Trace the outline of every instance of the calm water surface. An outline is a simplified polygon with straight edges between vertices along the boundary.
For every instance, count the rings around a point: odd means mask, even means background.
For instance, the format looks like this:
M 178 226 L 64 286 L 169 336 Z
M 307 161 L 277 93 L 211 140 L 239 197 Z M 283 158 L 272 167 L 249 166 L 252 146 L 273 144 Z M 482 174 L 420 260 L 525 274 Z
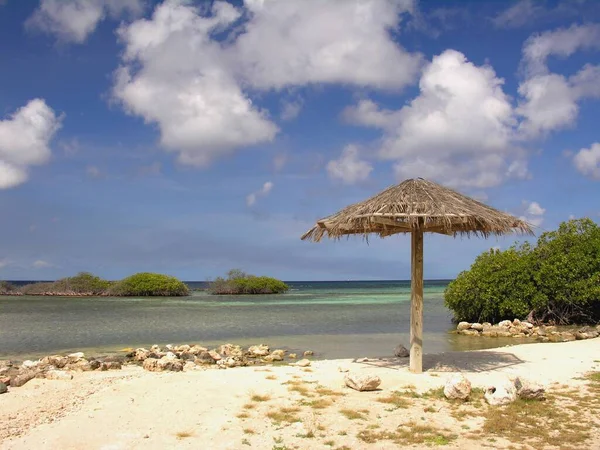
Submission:
M 410 281 L 357 281 L 351 282 L 290 282 L 291 290 L 284 295 L 244 296 L 211 296 L 203 292 L 194 292 L 191 297 L 168 298 L 118 298 L 0 297 L 0 357 L 26 358 L 57 352 L 80 350 L 93 354 L 115 352 L 123 348 L 172 343 L 197 343 L 209 345 L 231 342 L 243 345 L 264 342 L 272 346 L 296 350 L 313 349 L 318 357 L 343 358 L 366 356 L 373 357 L 390 355 L 395 345 L 401 343 L 409 347 Z M 443 306 L 443 291 L 448 281 L 426 281 L 424 295 L 424 353 L 485 348 L 517 343 L 517 339 L 478 339 L 447 333 L 452 328 L 451 313 Z M 202 283 L 189 283 L 192 288 Z

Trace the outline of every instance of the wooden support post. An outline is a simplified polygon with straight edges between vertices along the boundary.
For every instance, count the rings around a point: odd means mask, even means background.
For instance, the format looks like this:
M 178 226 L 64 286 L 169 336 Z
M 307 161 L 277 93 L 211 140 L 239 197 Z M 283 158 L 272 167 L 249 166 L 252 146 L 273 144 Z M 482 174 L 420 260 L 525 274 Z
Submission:
M 411 310 L 410 333 L 410 371 L 414 373 L 422 373 L 422 364 L 423 318 L 423 232 L 421 228 L 414 228 L 411 233 Z

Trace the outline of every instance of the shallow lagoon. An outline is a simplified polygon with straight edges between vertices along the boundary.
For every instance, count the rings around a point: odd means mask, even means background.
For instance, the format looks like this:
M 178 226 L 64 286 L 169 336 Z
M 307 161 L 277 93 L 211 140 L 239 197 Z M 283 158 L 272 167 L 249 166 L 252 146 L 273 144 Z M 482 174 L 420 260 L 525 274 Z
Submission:
M 272 346 L 296 350 L 313 349 L 317 357 L 336 358 L 389 356 L 397 343 L 409 345 L 410 283 L 405 281 L 362 281 L 358 282 L 292 282 L 290 292 L 282 295 L 258 296 L 212 296 L 196 290 L 191 297 L 168 298 L 127 298 L 95 297 L 79 298 L 45 297 L 0 297 L 0 357 L 31 357 L 58 352 L 82 350 L 92 354 L 117 352 L 122 348 L 172 343 L 197 343 L 208 345 L 230 342 L 246 345 L 263 342 Z M 483 339 L 447 333 L 453 328 L 450 312 L 443 306 L 443 291 L 448 281 L 430 281 L 425 283 L 424 302 L 424 353 L 487 348 L 520 343 L 520 339 Z M 189 283 L 193 288 L 201 283 Z

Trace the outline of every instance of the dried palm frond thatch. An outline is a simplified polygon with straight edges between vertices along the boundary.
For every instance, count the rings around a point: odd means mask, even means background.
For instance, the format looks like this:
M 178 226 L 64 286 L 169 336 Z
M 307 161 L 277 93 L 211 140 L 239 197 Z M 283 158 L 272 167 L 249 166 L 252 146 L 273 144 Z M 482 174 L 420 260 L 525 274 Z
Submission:
M 341 236 L 355 234 L 367 236 L 372 233 L 384 237 L 399 233 L 408 233 L 414 230 L 452 235 L 462 234 L 467 236 L 471 234 L 484 236 L 514 233 L 533 234 L 531 226 L 526 222 L 438 184 L 421 178 L 406 180 L 399 184 L 390 187 L 369 199 L 349 206 L 334 214 L 318 221 L 316 225 L 302 236 L 302 240 L 320 241 L 325 234 L 331 238 L 340 238 Z

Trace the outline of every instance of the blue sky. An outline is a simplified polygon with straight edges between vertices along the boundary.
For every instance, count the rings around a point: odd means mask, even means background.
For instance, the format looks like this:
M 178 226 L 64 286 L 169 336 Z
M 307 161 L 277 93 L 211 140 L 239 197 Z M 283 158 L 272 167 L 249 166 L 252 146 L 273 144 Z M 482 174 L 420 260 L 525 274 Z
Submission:
M 343 0 L 251 0 L 232 2 L 113 0 L 2 0 L 0 10 L 0 279 L 52 279 L 86 270 L 114 279 L 139 271 L 158 271 L 189 280 L 207 280 L 235 267 L 288 280 L 409 279 L 410 239 L 402 235 L 366 243 L 356 239 L 311 244 L 298 239 L 317 220 L 406 178 L 425 177 L 457 189 L 536 224 L 538 234 L 572 217 L 599 218 L 600 166 L 600 8 L 594 0 L 489 2 L 481 1 Z M 468 267 L 480 252 L 493 246 L 506 247 L 517 239 L 456 239 L 434 235 L 425 240 L 425 278 L 450 278 Z

